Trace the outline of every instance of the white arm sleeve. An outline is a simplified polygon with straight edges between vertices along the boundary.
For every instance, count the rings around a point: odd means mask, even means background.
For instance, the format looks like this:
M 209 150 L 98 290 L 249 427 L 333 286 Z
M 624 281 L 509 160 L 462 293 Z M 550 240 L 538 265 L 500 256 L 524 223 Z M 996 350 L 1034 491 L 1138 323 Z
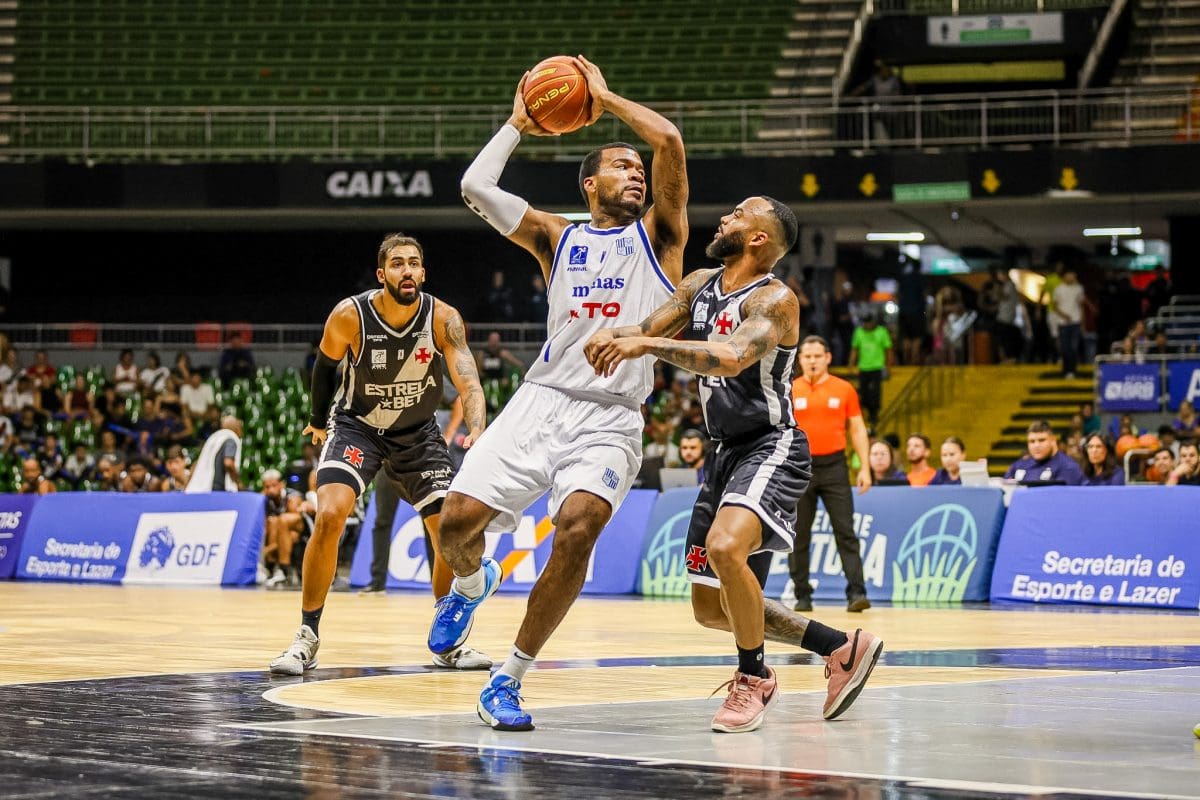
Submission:
M 464 173 L 460 186 L 463 198 L 468 207 L 503 235 L 507 237 L 516 230 L 529 206 L 527 201 L 499 188 L 498 181 L 508 159 L 519 142 L 520 134 L 513 125 L 505 124 L 484 147 Z

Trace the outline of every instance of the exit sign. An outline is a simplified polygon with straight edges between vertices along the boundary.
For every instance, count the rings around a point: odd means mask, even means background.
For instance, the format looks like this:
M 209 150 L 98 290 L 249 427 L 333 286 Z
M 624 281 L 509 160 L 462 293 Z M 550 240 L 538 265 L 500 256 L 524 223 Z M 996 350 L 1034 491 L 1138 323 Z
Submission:
M 893 200 L 898 203 L 911 202 L 933 202 L 969 200 L 971 196 L 970 191 L 970 183 L 966 181 L 953 182 L 898 184 L 893 185 Z

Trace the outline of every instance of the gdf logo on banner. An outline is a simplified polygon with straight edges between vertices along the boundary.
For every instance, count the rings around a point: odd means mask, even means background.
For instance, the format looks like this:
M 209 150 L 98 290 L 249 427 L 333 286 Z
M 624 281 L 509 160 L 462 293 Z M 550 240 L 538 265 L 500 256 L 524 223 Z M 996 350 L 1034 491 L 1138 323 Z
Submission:
M 233 510 L 196 512 L 144 513 L 140 515 L 125 571 L 124 583 L 189 583 L 220 584 L 238 513 Z

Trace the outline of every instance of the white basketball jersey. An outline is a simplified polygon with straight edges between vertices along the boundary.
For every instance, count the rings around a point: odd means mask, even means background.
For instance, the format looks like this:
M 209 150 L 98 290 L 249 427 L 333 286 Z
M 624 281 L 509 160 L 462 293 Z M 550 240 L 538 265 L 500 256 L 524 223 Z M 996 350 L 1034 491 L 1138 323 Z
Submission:
M 653 358 L 642 358 L 623 362 L 611 377 L 598 377 L 584 356 L 583 347 L 591 335 L 600 329 L 636 325 L 668 300 L 674 289 L 660 268 L 641 220 L 622 228 L 597 229 L 583 223 L 566 228 L 558 243 L 551 269 L 548 290 L 548 339 L 528 373 L 525 380 L 600 400 L 616 395 L 627 400 L 626 405 L 642 403 L 649 394 L 653 384 Z

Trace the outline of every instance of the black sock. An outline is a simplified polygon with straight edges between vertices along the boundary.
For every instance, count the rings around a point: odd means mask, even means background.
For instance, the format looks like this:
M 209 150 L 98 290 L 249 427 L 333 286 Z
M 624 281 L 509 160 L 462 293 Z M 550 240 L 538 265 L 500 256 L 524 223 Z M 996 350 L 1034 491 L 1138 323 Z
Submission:
M 847 633 L 833 629 L 814 620 L 809 620 L 807 627 L 802 637 L 801 646 L 804 649 L 822 656 L 828 656 L 848 641 Z
M 742 674 L 766 678 L 769 674 L 764 662 L 764 645 L 760 644 L 757 648 L 745 649 L 738 647 L 739 670 Z
M 311 628 L 314 634 L 319 636 L 319 632 L 318 628 L 320 619 L 323 612 L 323 606 L 313 611 L 306 611 L 302 610 L 302 624 Z

